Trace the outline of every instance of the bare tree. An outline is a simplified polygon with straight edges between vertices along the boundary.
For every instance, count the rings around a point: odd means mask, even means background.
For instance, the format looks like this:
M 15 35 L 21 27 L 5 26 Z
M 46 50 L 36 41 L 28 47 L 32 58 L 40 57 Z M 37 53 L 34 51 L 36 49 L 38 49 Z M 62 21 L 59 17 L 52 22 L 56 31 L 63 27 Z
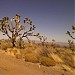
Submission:
M 21 24 L 20 19 L 20 15 L 16 14 L 12 19 L 9 19 L 9 17 L 5 17 L 0 20 L 0 31 L 4 34 L 2 35 L 7 35 L 11 41 L 13 46 L 14 47 L 15 47 L 15 43 L 17 38 L 20 38 L 20 41 L 22 41 L 24 37 L 28 39 L 28 42 L 30 42 L 29 38 L 27 37 L 30 36 L 39 36 L 39 33 L 35 34 L 34 35 L 32 31 L 35 30 L 36 26 L 35 28 L 35 25 L 33 25 L 31 20 L 29 18 L 25 18 L 24 21 L 24 25 Z M 29 30 L 25 31 L 25 30 L 28 25 L 30 26 Z M 10 34 L 11 32 L 11 36 Z M 22 31 L 24 32 L 21 32 Z

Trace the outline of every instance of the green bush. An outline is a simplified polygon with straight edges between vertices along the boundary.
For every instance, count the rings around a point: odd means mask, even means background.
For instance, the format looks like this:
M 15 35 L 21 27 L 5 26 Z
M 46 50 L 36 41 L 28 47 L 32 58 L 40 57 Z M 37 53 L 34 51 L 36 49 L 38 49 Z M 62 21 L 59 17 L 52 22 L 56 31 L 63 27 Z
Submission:
M 37 63 L 38 61 L 38 60 L 35 54 L 31 53 L 29 53 L 25 55 L 25 61 L 32 62 L 33 63 Z
M 56 64 L 56 63 L 52 58 L 46 57 L 41 57 L 39 61 L 42 65 L 50 67 L 48 66 L 55 66 Z

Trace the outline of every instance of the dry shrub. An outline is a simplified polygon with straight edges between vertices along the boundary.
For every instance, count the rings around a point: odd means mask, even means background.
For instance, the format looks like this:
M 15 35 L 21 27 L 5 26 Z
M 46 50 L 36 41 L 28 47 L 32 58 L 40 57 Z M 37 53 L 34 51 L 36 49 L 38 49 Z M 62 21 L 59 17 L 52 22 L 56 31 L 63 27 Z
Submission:
M 34 54 L 36 54 L 38 58 L 43 57 L 41 56 L 47 57 L 49 57 L 47 56 L 51 53 L 50 52 L 47 48 L 43 48 L 40 47 L 36 48 L 34 51 L 33 50 Z
M 25 49 L 21 49 L 20 51 L 22 55 L 27 55 L 25 54 L 33 53 L 33 51 L 35 55 L 36 53 L 36 48 L 34 47 L 27 47 L 29 46 L 25 47 Z
M 24 47 L 34 47 L 35 45 L 31 43 L 26 43 L 25 42 Z
M 65 63 L 74 68 L 75 68 L 75 55 L 73 54 L 64 54 L 63 59 Z
M 14 54 L 15 55 L 17 59 L 21 59 L 22 57 L 20 50 L 21 49 L 15 48 L 13 48 Z
M 33 53 L 28 53 L 30 54 L 26 54 L 25 57 L 25 61 L 32 62 L 33 63 L 37 63 L 38 61 L 38 60 L 35 54 Z
M 21 49 L 13 48 L 7 48 L 6 53 L 7 51 L 8 55 L 14 56 L 21 55 L 20 50 Z
M 22 55 L 21 54 L 17 54 L 16 57 L 18 59 L 22 59 Z
M 63 63 L 63 61 L 60 57 L 60 56 L 55 53 L 51 53 L 49 56 L 53 58 L 56 63 Z
M 48 57 L 49 53 L 50 54 L 47 48 L 44 48 L 39 51 L 40 56 L 43 56 Z
M 6 51 L 8 55 L 15 56 L 14 53 L 13 48 L 7 48 L 7 50 Z
M 20 56 L 21 52 L 20 54 L 20 49 L 14 47 L 13 49 L 14 55 L 18 55 L 19 54 Z
M 11 48 L 12 47 L 12 43 L 9 41 L 1 41 L 0 48 L 0 49 L 5 50 L 8 48 Z
M 39 61 L 42 65 L 50 67 L 48 66 L 55 66 L 56 64 L 56 63 L 52 58 L 46 57 L 41 57 Z
M 30 53 L 34 52 L 33 51 L 33 49 L 29 47 L 27 48 L 25 48 L 24 52 L 25 50 L 25 54 Z

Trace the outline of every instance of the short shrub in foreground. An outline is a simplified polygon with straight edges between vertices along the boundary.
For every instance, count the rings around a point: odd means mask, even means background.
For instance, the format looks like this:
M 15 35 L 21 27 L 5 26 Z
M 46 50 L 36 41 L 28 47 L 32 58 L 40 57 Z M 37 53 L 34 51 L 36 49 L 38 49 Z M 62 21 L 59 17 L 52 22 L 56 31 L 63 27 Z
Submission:
M 55 66 L 56 64 L 56 63 L 52 58 L 46 57 L 41 57 L 40 59 L 40 63 L 45 66 L 49 66 L 47 67 L 51 66 Z
M 38 61 L 37 57 L 32 53 L 28 53 L 30 54 L 26 54 L 25 57 L 25 61 L 32 62 L 33 63 L 37 63 Z

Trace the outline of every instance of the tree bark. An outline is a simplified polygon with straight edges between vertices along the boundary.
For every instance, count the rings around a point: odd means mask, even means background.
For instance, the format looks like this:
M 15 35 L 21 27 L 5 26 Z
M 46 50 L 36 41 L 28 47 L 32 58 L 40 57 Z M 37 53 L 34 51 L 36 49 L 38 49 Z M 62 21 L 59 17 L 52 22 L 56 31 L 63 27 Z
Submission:
M 16 37 L 13 31 L 12 36 L 12 44 L 14 48 L 15 46 Z
M 14 48 L 15 46 L 15 39 L 12 39 L 12 44 Z

